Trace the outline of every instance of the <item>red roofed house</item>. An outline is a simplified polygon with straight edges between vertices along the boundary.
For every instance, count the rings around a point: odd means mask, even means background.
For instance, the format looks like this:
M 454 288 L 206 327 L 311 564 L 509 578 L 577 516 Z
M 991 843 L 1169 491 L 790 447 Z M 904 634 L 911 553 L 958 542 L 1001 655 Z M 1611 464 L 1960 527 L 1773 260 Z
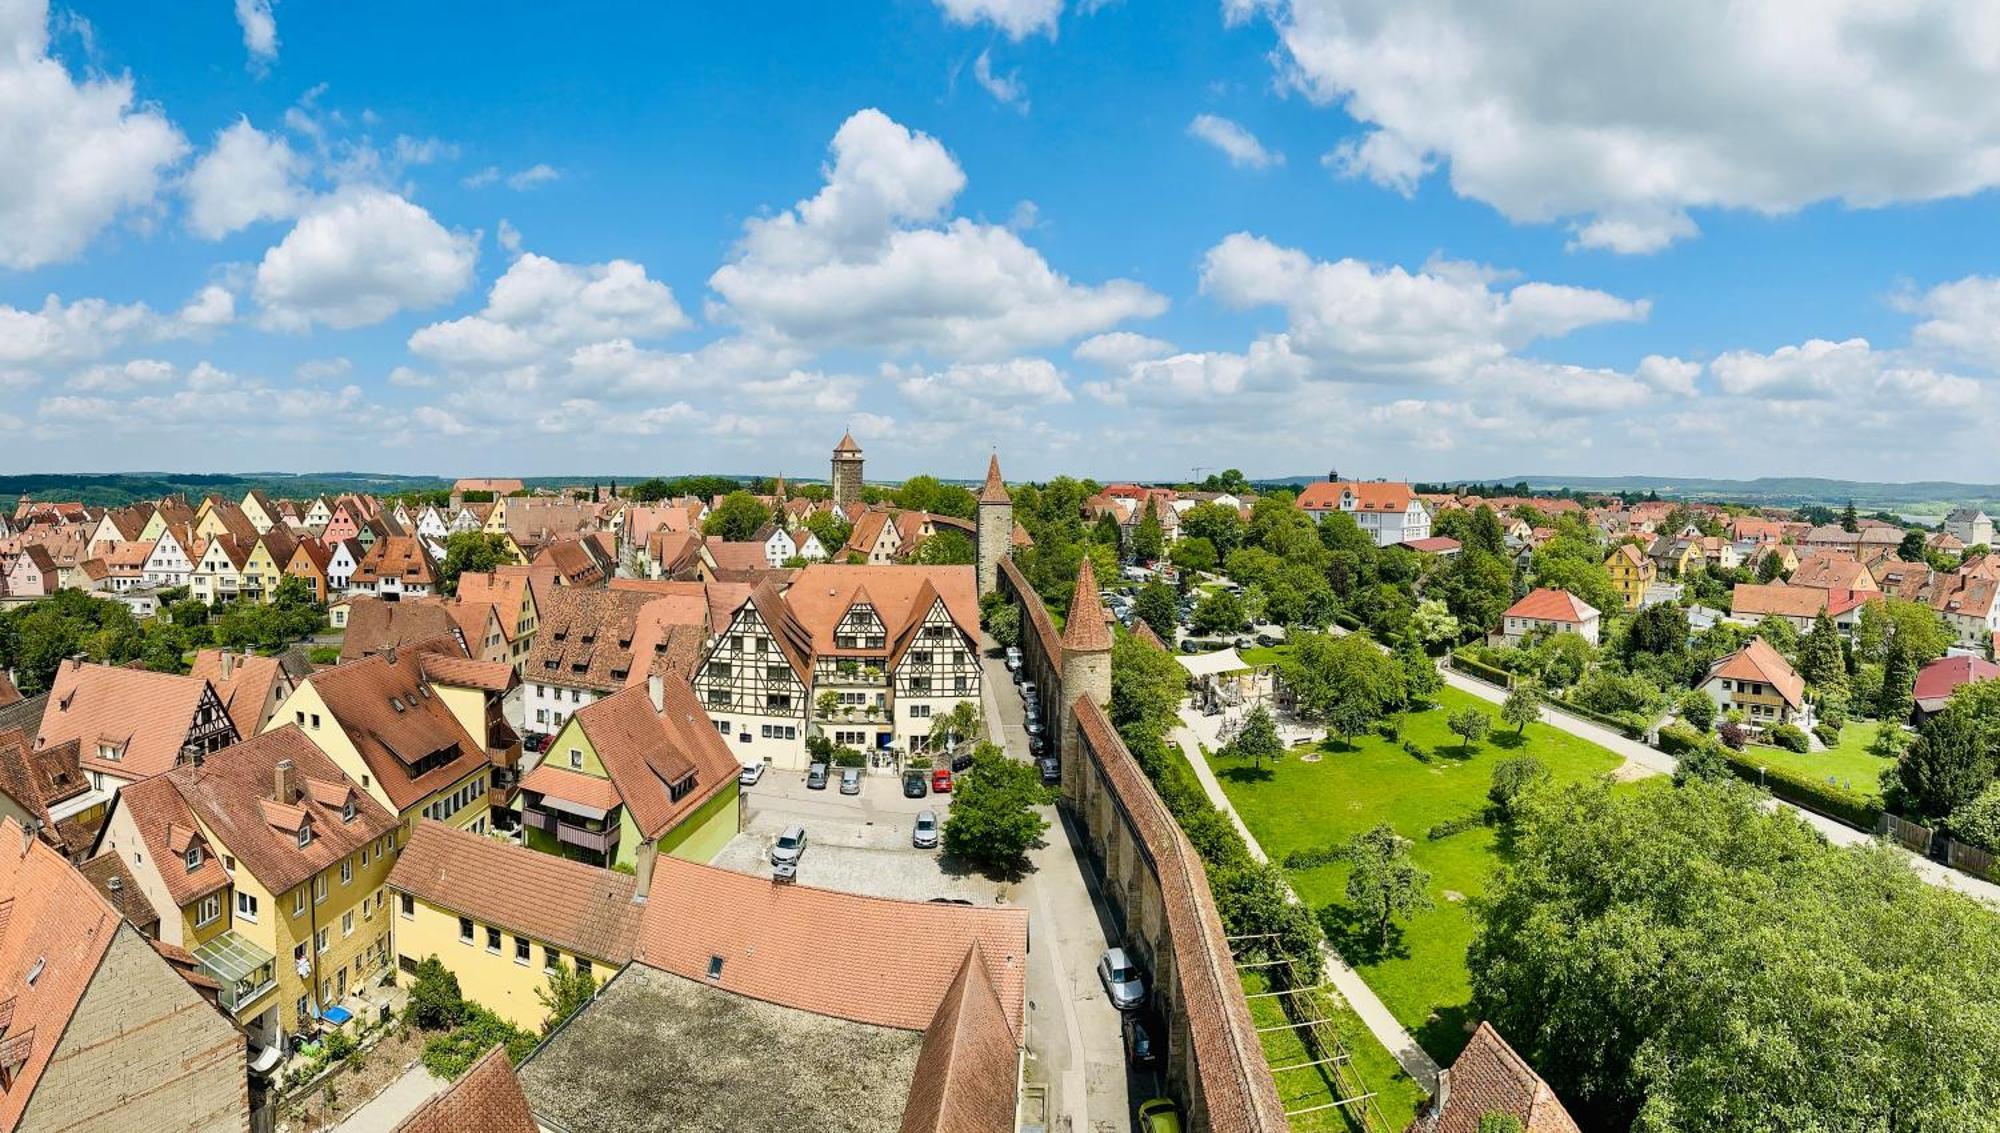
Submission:
M 0 826 L 0 953 L 0 1129 L 100 1131 L 135 1129 L 173 1133 L 248 1130 L 249 1116 L 245 1039 L 59 852 L 28 836 L 9 818 Z
M 1297 506 L 1318 518 L 1335 511 L 1348 513 L 1379 547 L 1431 537 L 1431 517 L 1424 504 L 1407 484 L 1378 481 L 1348 482 L 1331 475 L 1328 480 L 1304 485 L 1296 499 Z
M 1747 723 L 1763 728 L 1791 722 L 1809 730 L 1813 722 L 1812 706 L 1804 699 L 1805 682 L 1778 651 L 1758 636 L 1739 650 L 1713 663 L 1700 687 L 1724 711 L 1741 710 Z
M 122 784 L 162 774 L 182 763 L 236 743 L 241 738 L 220 695 L 202 678 L 86 663 L 73 659 L 61 663 L 42 716 L 34 747 L 47 748 L 75 739 L 80 744 L 79 761 L 95 788 L 116 791 Z
M 1537 588 L 1505 610 L 1500 629 L 1491 635 L 1491 644 L 1517 646 L 1529 635 L 1539 632 L 1575 632 L 1593 644 L 1598 641 L 1600 611 L 1567 591 L 1549 588 Z
M 1960 655 L 1940 658 L 1924 666 L 1916 678 L 1914 689 L 1915 704 L 1912 723 L 1917 723 L 1943 710 L 1952 694 L 1964 685 L 2000 677 L 2000 666 L 1981 658 Z

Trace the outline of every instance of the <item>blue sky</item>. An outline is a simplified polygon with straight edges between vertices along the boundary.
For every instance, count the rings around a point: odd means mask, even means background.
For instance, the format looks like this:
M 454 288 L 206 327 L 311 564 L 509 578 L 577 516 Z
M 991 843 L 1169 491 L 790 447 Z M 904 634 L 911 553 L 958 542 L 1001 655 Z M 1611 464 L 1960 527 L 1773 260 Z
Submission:
M 701 470 L 818 472 L 842 428 L 853 427 L 876 475 L 974 475 L 993 446 L 1011 475 L 1182 476 L 1195 466 L 1433 479 L 1550 472 L 1996 479 L 1990 459 L 2000 347 L 1992 184 L 2000 179 L 2000 112 L 1989 111 L 1997 17 L 1970 1 L 1887 16 L 1858 1 L 1812 5 L 1811 35 L 1780 0 L 1626 13 L 1575 0 L 1210 0 L 1204 3 L 924 0 L 869 4 L 607 6 L 552 21 L 547 5 L 200 2 L 172 6 L 0 0 L 0 194 L 0 470 L 311 470 L 620 475 Z

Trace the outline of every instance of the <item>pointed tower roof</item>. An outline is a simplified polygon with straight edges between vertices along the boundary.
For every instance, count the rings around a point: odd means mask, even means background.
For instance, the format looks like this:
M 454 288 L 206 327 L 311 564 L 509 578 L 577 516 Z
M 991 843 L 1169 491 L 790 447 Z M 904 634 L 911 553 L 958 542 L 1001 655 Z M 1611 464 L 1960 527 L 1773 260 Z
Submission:
M 1010 502 L 1010 497 L 1004 485 L 995 453 L 990 457 L 988 470 L 985 482 L 978 496 L 978 504 L 998 504 Z
M 1064 651 L 1101 652 L 1111 650 L 1113 642 L 1112 635 L 1105 618 L 1102 602 L 1091 559 L 1086 554 L 1081 563 L 1062 639 Z
M 843 434 L 843 438 L 835 447 L 834 452 L 838 453 L 847 452 L 861 452 L 860 447 L 853 438 L 850 431 Z

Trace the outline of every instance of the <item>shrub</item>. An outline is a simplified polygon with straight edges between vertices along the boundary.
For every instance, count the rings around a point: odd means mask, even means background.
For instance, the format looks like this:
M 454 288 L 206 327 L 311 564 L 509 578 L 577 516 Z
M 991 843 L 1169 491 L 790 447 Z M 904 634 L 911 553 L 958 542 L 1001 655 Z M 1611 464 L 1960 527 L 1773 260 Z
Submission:
M 1429 762 L 1429 755 L 1420 746 L 1411 740 L 1406 739 L 1401 742 L 1401 746 L 1404 751 L 1421 762 Z
M 1516 803 L 1525 795 L 1550 776 L 1548 770 L 1540 761 L 1529 755 L 1518 755 L 1503 760 L 1494 767 L 1488 794 L 1489 799 L 1503 817 L 1512 817 Z
M 1990 852 L 2000 848 L 2000 780 L 1985 788 L 1977 797 L 1953 811 L 1945 824 L 1953 837 Z
M 1804 754 L 1810 750 L 1810 742 L 1805 732 L 1797 726 L 1789 724 L 1780 724 L 1770 730 L 1769 739 L 1774 745 L 1799 754 Z
M 1435 841 L 1443 839 L 1466 830 L 1486 824 L 1489 816 L 1487 811 L 1480 810 L 1451 819 L 1434 825 L 1427 830 L 1426 835 L 1427 840 Z
M 1713 727 L 1717 713 L 1717 704 L 1708 695 L 1698 690 L 1690 690 L 1682 695 L 1677 705 L 1682 719 L 1694 728 L 1704 732 Z
M 312 646 L 307 652 L 307 658 L 310 663 L 316 666 L 338 664 L 341 650 L 339 646 Z
M 1814 727 L 1812 733 L 1824 745 L 1829 748 L 1835 747 L 1839 742 L 1842 729 L 1839 725 L 1828 722 L 1821 722 Z
M 1682 786 L 1692 779 L 1712 783 L 1724 781 L 1731 776 L 1731 769 L 1718 742 L 1704 738 L 1701 742 L 1679 758 L 1673 776 L 1675 786 Z
M 1663 753 L 1679 756 L 1696 749 L 1703 745 L 1706 740 L 1705 735 L 1694 728 L 1682 723 L 1674 723 L 1662 727 L 1658 734 L 1658 747 Z
M 1284 858 L 1282 864 L 1289 870 L 1305 870 L 1325 866 L 1344 859 L 1348 848 L 1343 844 L 1338 844 L 1302 849 L 1293 851 Z
M 1396 722 L 1388 718 L 1377 722 L 1375 729 L 1377 735 L 1386 740 L 1394 742 L 1400 738 L 1400 732 Z
M 348 1058 L 357 1048 L 357 1040 L 343 1028 L 333 1028 L 322 1041 L 321 1058 L 323 1063 L 330 1064 Z
M 1726 746 L 1739 753 L 1748 745 L 1749 733 L 1745 726 L 1735 721 L 1727 721 L 1717 728 L 1718 735 Z
M 465 1005 L 457 977 L 433 954 L 418 964 L 405 1012 L 410 1022 L 425 1030 L 445 1030 L 455 1026 L 463 1015 Z
M 1505 687 L 1511 683 L 1511 677 L 1507 672 L 1477 659 L 1467 650 L 1462 649 L 1452 654 L 1452 663 L 1454 668 L 1477 678 Z
M 512 1025 L 477 1003 L 465 1006 L 462 1023 L 450 1032 L 433 1037 L 425 1045 L 421 1060 L 431 1073 L 448 1081 L 457 1079 L 482 1055 L 496 1044 L 505 1043 L 510 1061 L 518 1063 L 538 1044 L 537 1036 Z

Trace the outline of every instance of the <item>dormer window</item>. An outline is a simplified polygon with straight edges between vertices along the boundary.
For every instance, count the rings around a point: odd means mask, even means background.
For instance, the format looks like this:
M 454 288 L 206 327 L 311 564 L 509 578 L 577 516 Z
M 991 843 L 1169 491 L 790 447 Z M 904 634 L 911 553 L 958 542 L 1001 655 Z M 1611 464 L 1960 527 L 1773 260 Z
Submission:
M 297 845 L 302 848 L 308 846 L 312 840 L 312 831 L 309 823 L 302 823 L 297 834 Z
M 356 807 L 354 799 L 350 798 L 344 802 L 342 809 L 342 820 L 344 823 L 353 821 L 356 813 Z
M 185 868 L 190 872 L 197 870 L 202 863 L 203 857 L 201 847 L 197 845 L 191 845 L 184 854 Z

